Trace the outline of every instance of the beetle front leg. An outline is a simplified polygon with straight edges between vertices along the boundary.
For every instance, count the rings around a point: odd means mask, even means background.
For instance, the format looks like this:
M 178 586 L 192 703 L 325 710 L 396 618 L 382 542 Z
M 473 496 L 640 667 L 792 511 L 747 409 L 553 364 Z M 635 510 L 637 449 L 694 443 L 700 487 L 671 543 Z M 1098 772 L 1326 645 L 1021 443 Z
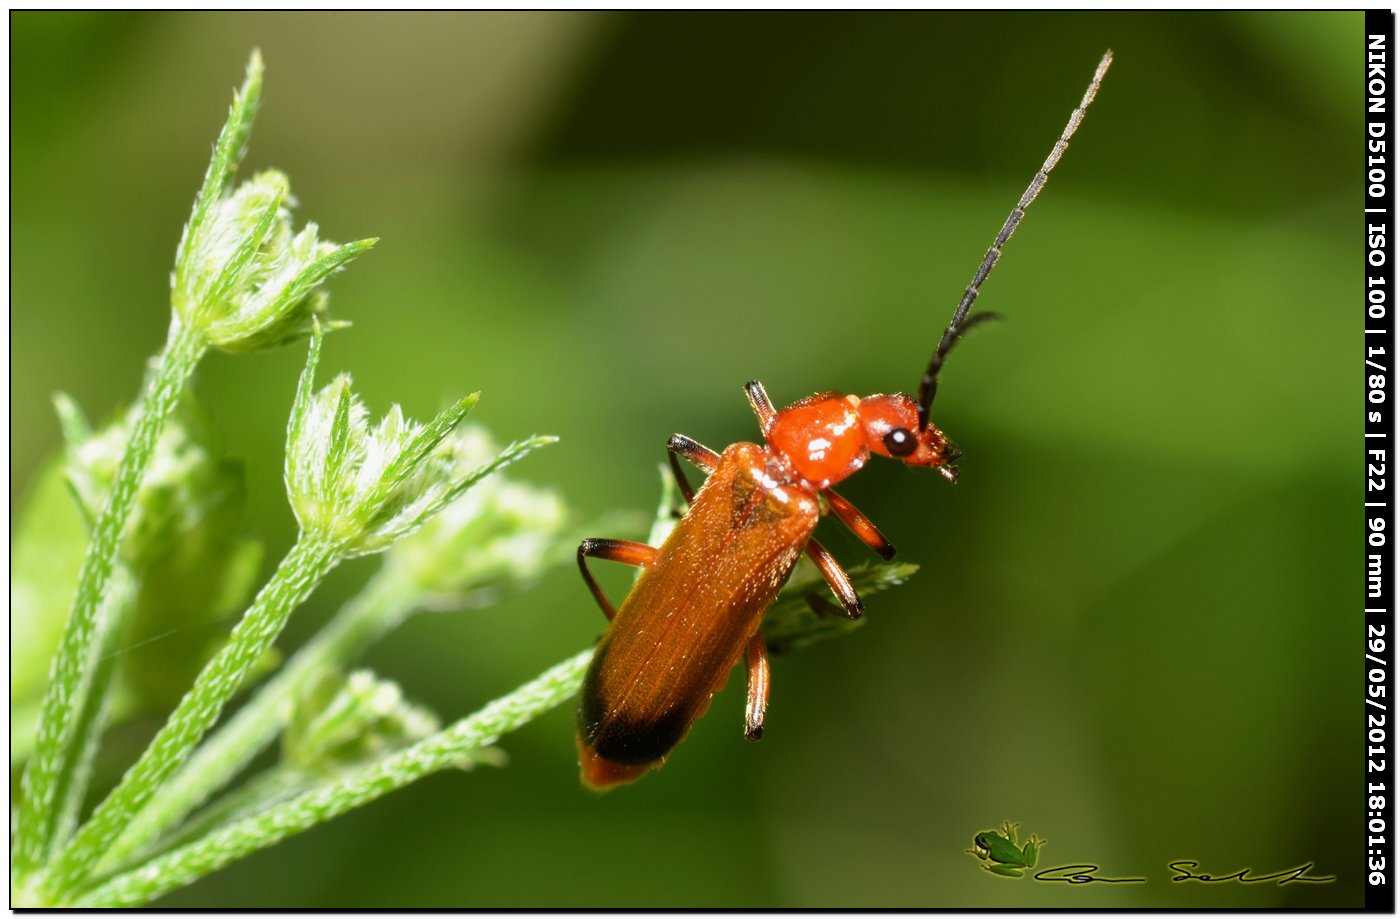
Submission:
M 766 642 L 760 630 L 756 631 L 750 640 L 746 650 L 748 679 L 745 727 L 745 738 L 751 741 L 759 741 L 763 734 L 770 687 L 770 666 Z
M 863 605 L 847 574 L 830 552 L 814 539 L 809 539 L 806 548 L 806 552 L 816 565 L 842 605 L 848 618 L 853 619 L 859 618 L 863 612 Z
M 707 473 L 713 472 L 722 457 L 718 452 L 682 434 L 673 434 L 667 445 L 669 462 L 678 487 L 688 503 L 693 503 L 694 492 L 677 458 L 683 457 Z
M 762 433 L 766 438 L 777 418 L 777 412 L 767 394 L 761 382 L 757 380 L 751 380 L 745 386 L 745 392 L 751 407 L 759 422 Z
M 587 558 L 592 557 L 619 562 L 637 567 L 650 567 L 659 550 L 646 544 L 625 540 L 599 539 L 585 539 L 579 546 L 577 557 L 582 576 L 609 622 L 614 618 L 616 611 L 601 587 L 592 575 L 587 563 Z

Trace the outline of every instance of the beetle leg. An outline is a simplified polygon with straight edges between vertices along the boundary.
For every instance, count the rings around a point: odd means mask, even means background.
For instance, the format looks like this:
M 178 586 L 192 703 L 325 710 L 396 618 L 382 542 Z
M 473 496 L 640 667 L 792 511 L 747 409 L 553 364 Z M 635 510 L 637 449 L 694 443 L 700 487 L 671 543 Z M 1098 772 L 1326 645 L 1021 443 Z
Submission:
M 763 434 L 766 438 L 776 419 L 777 413 L 761 382 L 752 379 L 745 386 L 745 392 L 751 407 L 757 417 Z
M 679 463 L 678 456 L 683 457 L 707 473 L 712 472 L 720 460 L 720 454 L 712 449 L 682 434 L 673 434 L 667 445 L 669 462 L 678 487 L 688 503 L 693 502 L 694 492 Z
M 805 550 L 817 566 L 837 597 L 849 618 L 856 619 L 863 613 L 863 606 L 859 597 L 844 570 L 832 555 L 814 539 L 809 539 Z
M 600 539 L 585 539 L 580 544 L 577 555 L 580 570 L 585 581 L 609 622 L 614 618 L 616 610 L 592 575 L 586 561 L 589 556 L 639 567 L 649 567 L 657 555 L 657 549 L 643 543 L 624 540 Z
M 756 631 L 749 641 L 747 648 L 747 668 L 748 676 L 745 733 L 746 738 L 751 741 L 758 741 L 762 737 L 770 687 L 770 667 L 766 642 L 760 630 Z
M 833 490 L 828 489 L 822 492 L 832 513 L 860 539 L 885 560 L 889 561 L 895 556 L 896 550 L 870 519 L 864 515 L 848 501 Z

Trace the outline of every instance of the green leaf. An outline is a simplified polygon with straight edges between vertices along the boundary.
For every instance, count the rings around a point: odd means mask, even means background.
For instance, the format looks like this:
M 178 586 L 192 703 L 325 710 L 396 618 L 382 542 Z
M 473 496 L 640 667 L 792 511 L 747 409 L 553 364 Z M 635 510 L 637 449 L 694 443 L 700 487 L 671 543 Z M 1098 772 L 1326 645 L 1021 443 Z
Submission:
M 242 86 L 235 94 L 228 118 L 218 138 L 190 219 L 186 226 L 177 251 L 177 273 L 179 280 L 183 282 L 186 272 L 185 256 L 190 243 L 203 229 L 208 220 L 210 213 L 229 186 L 243 156 L 261 98 L 264 65 L 259 51 L 255 49 L 250 56 Z
M 303 299 L 328 276 L 362 253 L 374 247 L 379 238 L 367 238 L 342 245 L 308 265 L 285 287 L 277 299 L 269 308 L 269 312 L 279 314 L 287 312 Z
M 350 424 L 352 396 L 349 380 L 342 377 L 335 412 L 332 421 L 330 433 L 330 442 L 325 461 L 325 471 L 322 481 L 329 487 L 335 487 L 339 482 L 350 444 Z
M 534 450 L 557 442 L 559 437 L 551 435 L 537 435 L 511 443 L 491 461 L 478 467 L 457 481 L 440 499 L 429 506 L 419 518 L 420 522 L 434 515 L 488 475 L 515 462 Z
M 300 376 L 289 423 L 287 442 L 284 455 L 284 475 L 290 483 L 294 476 L 293 464 L 297 446 L 300 441 L 314 393 L 314 379 L 324 337 L 319 321 L 313 321 L 313 329 L 309 347 L 307 360 Z
M 381 476 L 380 483 L 374 498 L 380 503 L 412 472 L 421 465 L 425 459 L 457 426 L 472 410 L 479 401 L 480 392 L 473 392 L 461 398 L 456 404 L 440 413 L 420 431 L 409 446 L 405 448 Z
M 786 584 L 772 608 L 764 615 L 763 632 L 771 654 L 781 654 L 804 648 L 821 641 L 846 636 L 865 623 L 866 618 L 852 620 L 834 603 L 830 589 L 817 568 L 804 558 Z M 852 568 L 848 572 L 852 585 L 863 600 L 903 583 L 919 569 L 915 564 L 899 562 L 878 563 L 870 562 Z M 819 609 L 814 609 L 810 598 L 815 600 Z
M 263 174 L 242 188 L 262 192 L 266 202 L 251 225 L 228 256 L 227 260 L 205 295 L 206 300 L 212 304 L 226 299 L 231 296 L 249 264 L 258 254 L 269 234 L 276 225 L 289 191 L 289 182 L 281 173 L 269 172 Z

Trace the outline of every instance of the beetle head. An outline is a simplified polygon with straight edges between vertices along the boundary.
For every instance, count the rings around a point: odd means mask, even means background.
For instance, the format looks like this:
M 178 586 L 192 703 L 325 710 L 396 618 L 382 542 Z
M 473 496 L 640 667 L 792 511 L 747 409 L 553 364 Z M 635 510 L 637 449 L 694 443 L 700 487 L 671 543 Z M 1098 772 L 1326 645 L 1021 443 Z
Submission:
M 961 454 L 941 431 L 930 423 L 921 427 L 918 406 L 914 399 L 903 394 L 869 396 L 861 401 L 858 408 L 866 446 L 871 452 L 898 459 L 911 466 L 934 467 L 952 483 L 958 478 L 958 468 L 952 464 Z

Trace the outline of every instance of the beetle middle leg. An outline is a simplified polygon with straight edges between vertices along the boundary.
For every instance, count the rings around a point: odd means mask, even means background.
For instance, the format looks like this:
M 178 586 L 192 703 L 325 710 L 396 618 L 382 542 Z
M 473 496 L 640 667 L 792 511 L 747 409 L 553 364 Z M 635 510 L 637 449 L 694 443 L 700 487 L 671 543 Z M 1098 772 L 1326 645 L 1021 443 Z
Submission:
M 592 557 L 619 562 L 637 567 L 649 567 L 655 559 L 659 550 L 644 543 L 622 540 L 589 538 L 582 541 L 577 554 L 579 568 L 584 579 L 607 619 L 611 622 L 617 611 L 591 573 L 586 558 Z
M 833 555 L 814 539 L 809 539 L 806 546 L 806 552 L 816 565 L 842 605 L 848 618 L 853 619 L 859 618 L 863 612 L 863 605 L 848 576 Z
M 844 498 L 831 489 L 827 489 L 822 492 L 832 513 L 862 541 L 886 561 L 892 560 L 896 553 L 896 549 L 877 528 L 874 523 Z
M 762 737 L 769 696 L 770 682 L 770 669 L 767 646 L 761 631 L 755 631 L 748 644 L 746 652 L 747 660 L 747 698 L 745 718 L 745 737 L 751 741 L 758 741 Z

